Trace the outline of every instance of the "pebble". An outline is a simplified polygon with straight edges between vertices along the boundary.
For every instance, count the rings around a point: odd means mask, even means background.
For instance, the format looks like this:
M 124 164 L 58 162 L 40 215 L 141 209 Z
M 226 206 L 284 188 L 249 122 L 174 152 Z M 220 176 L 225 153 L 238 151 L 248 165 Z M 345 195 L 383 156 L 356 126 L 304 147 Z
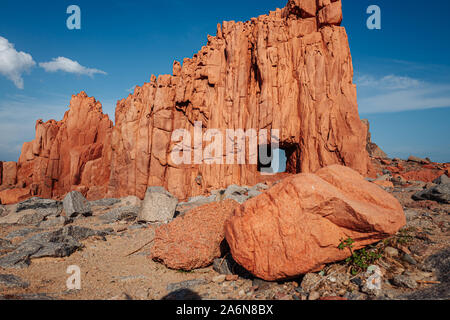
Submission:
M 417 265 L 417 263 L 415 259 L 410 256 L 410 255 L 405 253 L 402 257 L 402 258 L 404 261 L 409 263 L 413 265 Z
M 321 297 L 320 296 L 319 292 L 315 291 L 313 291 L 309 293 L 308 300 L 317 300 Z
M 221 283 L 225 281 L 226 280 L 226 276 L 224 275 L 219 275 L 217 276 L 216 276 L 211 280 L 215 283 Z
M 399 253 L 397 249 L 392 247 L 386 247 L 385 250 L 385 252 L 388 256 L 393 257 L 397 257 Z

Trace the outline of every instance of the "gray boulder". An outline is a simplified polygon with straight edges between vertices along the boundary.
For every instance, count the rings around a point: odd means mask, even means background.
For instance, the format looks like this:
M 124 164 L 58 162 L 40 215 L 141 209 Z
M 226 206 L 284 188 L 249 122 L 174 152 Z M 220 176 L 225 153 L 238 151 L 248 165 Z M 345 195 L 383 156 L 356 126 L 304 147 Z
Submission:
M 11 241 L 5 239 L 1 239 L 0 237 L 0 255 L 2 255 L 12 251 L 15 250 L 16 246 L 13 245 Z
M 5 216 L 9 213 L 8 212 L 4 206 L 0 204 L 0 218 Z
M 131 221 L 136 219 L 139 213 L 140 209 L 140 207 L 130 206 L 126 206 L 128 207 L 122 207 L 116 208 L 100 216 L 101 221 L 102 220 L 106 223 L 113 223 L 117 221 L 126 220 Z
M 418 201 L 423 200 L 430 200 L 448 204 L 450 203 L 450 183 L 445 183 L 447 184 L 440 184 L 436 186 L 418 192 L 412 196 L 413 199 Z
M 98 236 L 105 240 L 106 240 L 105 236 L 110 233 L 106 231 L 99 231 L 77 226 L 67 226 L 58 230 L 50 232 L 36 234 L 30 238 L 25 240 L 13 251 L 0 258 L 0 267 L 5 268 L 23 268 L 29 266 L 32 258 L 55 257 L 64 257 L 69 256 L 83 245 L 78 241 L 80 241 L 92 236 Z
M 60 217 L 56 217 L 48 218 L 40 223 L 39 226 L 41 228 L 45 229 L 57 227 L 62 227 L 71 222 L 71 220 L 63 216 L 58 216 Z
M 250 198 L 247 194 L 250 189 L 251 188 L 246 187 L 242 187 L 235 185 L 230 185 L 225 191 L 224 196 L 224 200 L 229 199 L 235 200 L 237 202 L 241 204 L 248 200 Z
M 29 287 L 29 283 L 28 283 L 24 281 L 20 278 L 16 276 L 9 274 L 0 274 L 0 287 L 2 286 L 10 288 L 25 288 Z
M 425 159 L 414 156 L 411 155 L 408 159 L 408 162 L 414 162 L 422 164 L 430 164 L 428 163 L 432 162 L 427 159 Z
M 149 187 L 146 192 L 138 217 L 138 221 L 154 223 L 167 223 L 171 221 L 174 217 L 178 201 L 179 200 L 162 187 Z
M 49 216 L 58 216 L 61 214 L 63 207 L 63 202 L 49 199 L 44 199 L 36 197 L 33 197 L 17 204 L 16 211 L 17 213 L 22 211 L 29 210 L 33 210 L 42 215 L 46 217 Z
M 441 176 L 440 177 L 433 181 L 433 183 L 440 185 L 441 184 L 449 184 L 450 182 L 450 178 L 445 174 Z
M 105 207 L 110 207 L 122 201 L 119 199 L 109 198 L 107 199 L 102 199 L 93 201 L 89 201 L 90 206 L 93 207 L 98 207 L 96 206 Z
M 84 216 L 88 216 L 92 215 L 91 207 L 89 203 L 86 199 L 80 192 L 76 191 L 72 191 L 66 195 L 63 201 L 63 205 L 66 216 L 70 218 L 75 217 L 80 215 Z

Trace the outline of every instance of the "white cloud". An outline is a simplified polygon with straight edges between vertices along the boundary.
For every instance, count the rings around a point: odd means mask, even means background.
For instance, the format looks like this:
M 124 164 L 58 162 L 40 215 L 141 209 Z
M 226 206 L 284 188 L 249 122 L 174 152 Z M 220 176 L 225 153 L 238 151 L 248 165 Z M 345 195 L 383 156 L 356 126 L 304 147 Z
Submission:
M 102 74 L 106 75 L 107 73 L 101 70 L 92 68 L 88 68 L 81 65 L 76 61 L 74 61 L 65 57 L 59 57 L 52 60 L 53 61 L 47 62 L 39 63 L 39 66 L 47 72 L 54 72 L 61 71 L 69 73 L 72 73 L 80 75 L 87 75 L 92 77 L 95 74 Z
M 23 52 L 19 52 L 15 50 L 14 45 L 4 38 L 0 36 L 0 74 L 5 76 L 14 83 L 17 88 L 22 89 L 24 88 L 24 81 L 22 77 L 22 74 L 29 71 L 32 67 L 36 65 L 31 55 L 27 53 Z
M 436 84 L 412 78 L 393 75 L 389 75 L 378 78 L 366 75 L 361 75 L 356 77 L 355 81 L 358 89 L 358 101 L 360 113 L 367 114 L 397 112 L 413 110 L 421 110 L 435 108 L 450 107 L 450 84 Z
M 391 74 L 378 79 L 372 76 L 368 75 L 362 75 L 356 77 L 355 81 L 358 86 L 367 87 L 375 87 L 379 89 L 382 88 L 391 90 L 412 88 L 414 87 L 418 87 L 423 83 L 419 80 L 408 77 L 397 76 Z

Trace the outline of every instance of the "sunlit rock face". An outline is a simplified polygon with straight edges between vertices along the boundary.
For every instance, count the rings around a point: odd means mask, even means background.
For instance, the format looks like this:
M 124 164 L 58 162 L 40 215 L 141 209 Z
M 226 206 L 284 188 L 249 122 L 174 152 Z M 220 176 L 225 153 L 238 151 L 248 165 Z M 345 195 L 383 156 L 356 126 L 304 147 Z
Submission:
M 178 198 L 182 199 L 232 184 L 253 185 L 261 178 L 258 166 L 249 160 L 255 157 L 255 150 L 246 145 L 245 164 L 210 164 L 203 161 L 181 164 L 174 163 L 171 154 L 180 142 L 171 140 L 176 129 L 185 129 L 194 140 L 195 123 L 200 122 L 203 135 L 208 129 L 216 129 L 225 136 L 226 129 L 257 130 L 279 130 L 279 147 L 286 151 L 287 164 L 286 169 L 289 173 L 314 172 L 323 167 L 334 164 L 346 165 L 365 175 L 370 171 L 369 157 L 366 149 L 366 127 L 360 120 L 357 107 L 356 87 L 353 83 L 353 70 L 347 35 L 344 28 L 339 26 L 342 16 L 341 1 L 291 0 L 286 7 L 244 22 L 224 22 L 218 25 L 216 36 L 208 36 L 207 44 L 191 59 L 173 63 L 173 75 L 152 76 L 150 80 L 117 104 L 114 127 L 106 115 L 102 114 L 100 104 L 83 93 L 73 97 L 70 108 L 62 121 L 37 122 L 36 139 L 24 145 L 17 169 L 17 186 L 31 189 L 29 194 L 47 197 L 60 197 L 72 190 L 78 190 L 91 199 L 135 195 L 142 199 L 148 186 L 163 186 Z M 229 153 L 223 140 L 223 148 L 213 155 L 224 160 Z M 210 142 L 204 141 L 200 149 L 206 149 Z

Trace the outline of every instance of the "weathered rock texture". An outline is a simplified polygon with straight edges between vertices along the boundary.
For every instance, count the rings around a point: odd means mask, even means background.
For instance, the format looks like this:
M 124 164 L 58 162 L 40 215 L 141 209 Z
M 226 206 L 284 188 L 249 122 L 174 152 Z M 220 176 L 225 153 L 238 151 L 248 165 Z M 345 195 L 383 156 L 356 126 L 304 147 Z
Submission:
M 234 209 L 240 205 L 233 200 L 226 200 L 222 202 L 209 204 L 196 208 L 190 211 L 183 216 L 177 218 L 170 223 L 157 229 L 155 235 L 154 245 L 151 251 L 151 255 L 152 259 L 162 262 L 168 267 L 174 269 L 191 270 L 208 266 L 213 263 L 214 259 L 221 256 L 221 249 L 225 236 L 224 224 L 227 219 L 232 216 Z
M 231 249 L 232 256 L 237 262 L 256 276 L 266 280 L 279 280 L 321 270 L 325 264 L 342 260 L 351 255 L 349 250 L 340 250 L 338 247 L 342 241 L 350 238 L 354 240 L 354 251 L 394 234 L 407 223 L 405 215 L 399 202 L 392 196 L 374 184 L 368 182 L 355 171 L 347 167 L 334 165 L 319 170 L 316 174 L 304 173 L 287 178 L 258 197 L 248 201 L 235 211 L 234 215 L 225 223 L 226 239 Z
M 203 131 L 213 128 L 225 133 L 225 129 L 280 129 L 280 146 L 286 150 L 288 159 L 287 171 L 291 173 L 313 172 L 327 165 L 340 164 L 348 166 L 363 174 L 370 170 L 369 158 L 366 150 L 366 127 L 359 118 L 356 97 L 356 87 L 352 82 L 353 70 L 347 35 L 344 28 L 339 26 L 342 19 L 341 1 L 290 0 L 286 7 L 246 22 L 225 22 L 217 27 L 217 36 L 208 36 L 208 43 L 193 58 L 173 63 L 173 75 L 152 76 L 150 82 L 136 88 L 133 94 L 118 102 L 114 129 L 108 117 L 102 114 L 100 104 L 83 93 L 73 97 L 69 110 L 62 121 L 37 122 L 36 139 L 24 145 L 17 172 L 17 185 L 30 189 L 32 195 L 47 197 L 60 197 L 72 190 L 81 191 L 90 199 L 136 195 L 142 199 L 148 186 L 163 186 L 177 198 L 182 199 L 233 184 L 244 185 L 255 185 L 260 174 L 256 165 L 211 165 L 207 164 L 175 165 L 169 155 L 179 141 L 171 142 L 172 131 L 184 128 L 193 134 L 195 121 L 202 121 Z M 247 163 L 251 156 L 246 153 Z

